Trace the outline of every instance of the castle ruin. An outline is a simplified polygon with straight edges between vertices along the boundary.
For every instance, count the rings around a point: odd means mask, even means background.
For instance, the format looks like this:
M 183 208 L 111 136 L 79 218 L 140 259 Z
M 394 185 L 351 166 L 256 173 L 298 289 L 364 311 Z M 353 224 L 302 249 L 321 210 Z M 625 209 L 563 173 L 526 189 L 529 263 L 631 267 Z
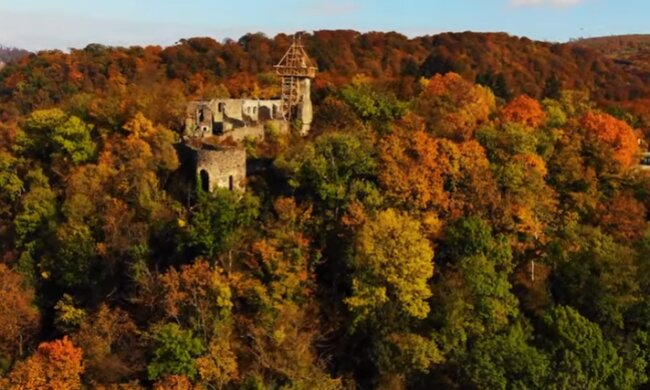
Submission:
M 266 127 L 270 125 L 282 132 L 289 132 L 292 125 L 298 125 L 301 134 L 305 135 L 309 132 L 313 116 L 311 97 L 311 84 L 317 70 L 307 55 L 300 41 L 296 39 L 275 68 L 277 75 L 281 77 L 281 96 L 277 99 L 215 99 L 208 101 L 193 101 L 188 104 L 183 137 L 185 147 L 189 149 L 199 185 L 206 191 L 213 191 L 218 188 L 243 191 L 245 187 L 246 167 L 246 153 L 240 142 L 247 138 L 263 139 Z

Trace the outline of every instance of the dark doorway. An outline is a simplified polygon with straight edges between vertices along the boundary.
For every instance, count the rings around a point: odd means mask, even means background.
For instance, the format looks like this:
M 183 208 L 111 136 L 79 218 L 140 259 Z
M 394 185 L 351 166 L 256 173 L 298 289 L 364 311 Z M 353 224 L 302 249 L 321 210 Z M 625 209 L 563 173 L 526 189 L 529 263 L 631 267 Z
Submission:
M 209 192 L 210 188 L 208 171 L 202 170 L 200 172 L 200 183 L 201 187 L 204 192 Z
M 259 110 L 258 121 L 263 122 L 263 121 L 267 121 L 272 119 L 271 109 L 267 107 L 263 106 L 261 106 Z
M 229 190 L 232 191 L 234 190 L 234 180 L 232 175 L 230 176 L 229 177 Z

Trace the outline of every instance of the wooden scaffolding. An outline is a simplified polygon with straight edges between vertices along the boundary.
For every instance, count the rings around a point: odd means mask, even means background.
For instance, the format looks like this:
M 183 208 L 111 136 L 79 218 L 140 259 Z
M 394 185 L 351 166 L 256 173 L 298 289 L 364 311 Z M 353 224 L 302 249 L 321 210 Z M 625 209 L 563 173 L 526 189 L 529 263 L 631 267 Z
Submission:
M 308 56 L 302 45 L 299 36 L 296 40 L 295 36 L 293 43 L 277 65 L 275 66 L 276 72 L 282 79 L 281 97 L 282 115 L 284 120 L 291 121 L 294 109 L 300 103 L 301 97 L 301 81 L 304 79 L 311 79 L 315 78 L 317 69 L 311 61 Z

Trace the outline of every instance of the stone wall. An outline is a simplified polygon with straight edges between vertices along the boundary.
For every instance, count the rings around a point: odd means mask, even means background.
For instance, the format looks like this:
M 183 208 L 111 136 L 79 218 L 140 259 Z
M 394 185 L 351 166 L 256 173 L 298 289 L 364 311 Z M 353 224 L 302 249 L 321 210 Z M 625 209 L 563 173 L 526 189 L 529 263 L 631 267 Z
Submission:
M 269 121 L 279 119 L 281 114 L 281 100 L 235 99 L 215 99 L 210 101 L 190 102 L 187 107 L 184 134 L 189 137 L 204 138 L 215 135 L 220 135 L 236 131 L 241 128 L 256 127 Z
M 300 83 L 301 103 L 298 107 L 298 118 L 302 124 L 301 135 L 306 135 L 309 133 L 313 119 L 313 108 L 311 98 L 311 79 L 303 79 Z
M 218 188 L 243 191 L 245 190 L 246 170 L 246 153 L 244 147 L 219 147 L 207 144 L 203 144 L 199 147 L 188 146 L 192 151 L 196 175 L 198 182 L 197 184 L 205 190 L 212 192 Z
M 271 122 L 283 131 L 288 129 L 288 124 L 281 119 L 281 100 L 233 99 L 215 99 L 210 101 L 188 103 L 187 110 L 184 135 L 193 138 L 207 138 L 213 136 L 229 136 L 236 140 L 241 140 L 247 137 L 260 138 L 264 136 L 264 125 Z M 305 135 L 309 132 L 313 118 L 313 106 L 310 98 L 311 88 L 311 80 L 303 79 L 300 88 L 301 96 L 301 102 L 297 109 L 297 118 L 302 124 L 301 134 Z

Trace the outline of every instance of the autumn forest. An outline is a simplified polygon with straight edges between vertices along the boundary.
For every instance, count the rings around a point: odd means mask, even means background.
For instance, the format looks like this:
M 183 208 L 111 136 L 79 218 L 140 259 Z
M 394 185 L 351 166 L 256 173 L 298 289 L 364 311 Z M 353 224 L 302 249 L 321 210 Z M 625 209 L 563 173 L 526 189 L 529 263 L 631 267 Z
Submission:
M 303 34 L 302 43 L 319 70 L 311 89 L 315 117 L 309 135 L 268 130 L 263 140 L 245 139 L 248 169 L 245 192 L 187 187 L 178 150 L 189 101 L 231 97 L 271 99 L 280 95 L 281 83 L 273 68 L 293 41 L 291 35 L 248 34 L 237 40 L 185 39 L 169 47 L 115 47 L 93 44 L 81 49 L 27 53 L 10 50 L 0 71 L 0 389 L 198 390 L 202 389 L 650 389 L 650 171 L 639 164 L 650 140 L 650 38 L 639 36 L 556 43 L 541 42 L 500 33 L 448 33 L 411 39 L 401 34 L 324 30 Z

